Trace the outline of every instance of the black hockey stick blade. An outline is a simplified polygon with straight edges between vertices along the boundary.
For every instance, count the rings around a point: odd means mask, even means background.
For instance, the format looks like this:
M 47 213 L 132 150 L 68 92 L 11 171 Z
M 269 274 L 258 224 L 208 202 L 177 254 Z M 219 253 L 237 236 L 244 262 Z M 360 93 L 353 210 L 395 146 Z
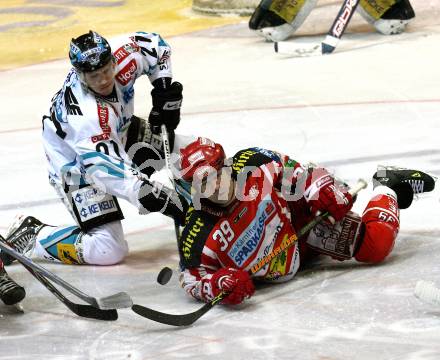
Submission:
M 209 302 L 205 304 L 200 308 L 193 312 L 185 314 L 170 314 L 157 311 L 141 305 L 135 304 L 132 306 L 132 310 L 136 313 L 141 316 L 157 322 L 173 326 L 187 326 L 191 325 L 206 313 L 214 306 L 222 300 L 227 294 L 222 292 Z
M 81 317 L 90 318 L 99 320 L 110 321 L 114 321 L 118 319 L 118 314 L 116 310 L 102 310 L 94 307 L 90 305 L 78 304 L 75 303 L 66 298 L 53 284 L 42 275 L 31 268 L 25 265 L 23 266 L 45 287 L 56 297 L 70 310 L 77 315 Z
M 131 298 L 126 292 L 122 292 L 102 298 L 93 297 L 86 294 L 42 266 L 32 261 L 32 260 L 21 254 L 8 245 L 5 239 L 0 234 L 0 249 L 17 260 L 23 265 L 25 265 L 61 286 L 82 300 L 91 305 L 102 310 L 108 310 L 131 307 L 134 304 Z
M 185 314 L 169 314 L 154 310 L 144 306 L 136 304 L 132 305 L 132 310 L 136 313 L 141 316 L 149 319 L 153 321 L 173 326 L 187 326 L 191 325 L 201 317 L 207 312 L 217 303 L 212 301 L 207 303 L 197 310 L 193 312 Z

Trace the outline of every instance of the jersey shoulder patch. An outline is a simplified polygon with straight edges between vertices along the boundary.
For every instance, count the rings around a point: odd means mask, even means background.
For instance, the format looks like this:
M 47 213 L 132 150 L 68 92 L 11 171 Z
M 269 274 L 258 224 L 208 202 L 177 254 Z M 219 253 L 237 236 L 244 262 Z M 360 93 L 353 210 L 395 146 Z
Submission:
M 184 268 L 189 268 L 198 267 L 201 262 L 201 255 L 208 236 L 217 222 L 218 217 L 201 211 L 195 210 L 191 207 L 188 211 L 186 224 L 179 239 L 179 251 L 182 264 Z

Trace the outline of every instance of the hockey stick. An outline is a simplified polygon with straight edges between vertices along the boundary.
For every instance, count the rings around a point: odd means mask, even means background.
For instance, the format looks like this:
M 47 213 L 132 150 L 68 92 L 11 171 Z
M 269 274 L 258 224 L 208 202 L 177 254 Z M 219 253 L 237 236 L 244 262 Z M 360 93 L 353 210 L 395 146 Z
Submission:
M 124 292 L 117 293 L 103 298 L 96 298 L 88 295 L 79 290 L 48 270 L 16 251 L 7 244 L 4 238 L 0 234 L 0 249 L 8 254 L 17 260 L 23 265 L 27 266 L 33 270 L 46 277 L 67 290 L 82 300 L 96 308 L 103 310 L 117 309 L 131 307 L 133 304 L 132 300 L 128 294 Z
M 161 126 L 161 133 L 164 151 L 164 158 L 169 179 L 174 189 L 176 189 L 176 185 L 172 171 L 171 164 L 171 154 L 169 142 L 169 136 L 166 127 L 163 123 Z M 157 282 L 162 285 L 165 285 L 171 279 L 172 275 L 172 271 L 169 267 L 164 267 L 159 274 L 157 278 Z M 174 225 L 176 240 L 178 243 L 180 236 L 180 227 L 176 219 L 174 219 Z
M 185 314 L 170 314 L 161 312 L 139 305 L 135 304 L 132 306 L 132 310 L 139 315 L 154 321 L 174 326 L 188 326 L 192 324 L 228 295 L 227 293 L 221 293 L 216 297 L 197 310 L 193 312 Z M 294 234 L 270 253 L 263 258 L 249 270 L 250 275 L 254 274 L 269 263 L 283 252 L 295 244 L 298 240 L 306 234 L 315 226 L 329 215 L 328 211 L 315 218 L 306 225 L 296 234 Z M 350 193 L 353 197 L 355 195 L 367 186 L 367 182 L 361 178 L 354 187 L 350 189 Z
M 102 310 L 94 307 L 90 305 L 78 304 L 71 301 L 64 296 L 52 283 L 39 273 L 35 271 L 31 268 L 26 265 L 22 264 L 34 277 L 56 297 L 69 309 L 78 316 L 100 320 L 113 321 L 118 319 L 118 314 L 115 309 L 107 310 Z
M 350 20 L 354 13 L 360 1 L 361 0 L 344 0 L 344 1 L 330 29 L 325 38 L 321 43 L 297 44 L 287 41 L 275 42 L 274 45 L 275 52 L 295 56 L 305 56 L 325 54 L 329 54 L 334 51 L 346 29 Z
M 168 175 L 170 181 L 173 186 L 174 189 L 175 187 L 174 176 L 173 176 L 170 159 L 171 158 L 171 154 L 169 142 L 169 138 L 167 130 L 165 125 L 163 123 L 161 126 L 161 133 L 164 151 L 164 158 Z M 176 219 L 174 219 L 174 223 L 176 238 L 177 242 L 180 236 L 180 229 L 179 224 L 178 224 Z

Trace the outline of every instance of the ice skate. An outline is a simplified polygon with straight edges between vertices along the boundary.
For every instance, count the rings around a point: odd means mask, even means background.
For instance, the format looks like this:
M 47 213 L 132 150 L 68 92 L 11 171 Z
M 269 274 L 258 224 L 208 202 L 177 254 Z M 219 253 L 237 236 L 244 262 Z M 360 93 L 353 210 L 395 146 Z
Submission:
M 14 305 L 18 303 L 23 300 L 26 294 L 24 288 L 20 286 L 14 281 L 10 278 L 3 266 L 0 266 L 0 298 L 5 305 Z
M 435 186 L 435 179 L 431 176 L 421 171 L 417 170 L 387 166 L 378 166 L 378 170 L 373 176 L 373 183 L 374 187 L 381 185 L 387 186 L 396 192 L 398 200 L 399 209 L 407 209 L 411 204 L 415 193 L 418 194 L 432 191 Z
M 33 250 L 35 246 L 35 242 L 36 236 L 41 228 L 45 226 L 44 224 L 34 217 L 30 216 L 19 215 L 17 217 L 9 228 L 5 237 L 6 242 L 18 252 L 25 255 Z M 14 260 L 14 258 L 7 254 L 1 251 L 0 257 L 5 265 L 10 265 Z

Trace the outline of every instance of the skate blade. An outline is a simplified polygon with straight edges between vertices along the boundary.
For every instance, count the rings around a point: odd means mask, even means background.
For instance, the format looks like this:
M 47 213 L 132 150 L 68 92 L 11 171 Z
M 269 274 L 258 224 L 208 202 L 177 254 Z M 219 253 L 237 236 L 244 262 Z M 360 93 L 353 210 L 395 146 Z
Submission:
M 11 305 L 7 305 L 1 306 L 0 316 L 0 320 L 3 315 L 9 315 L 24 314 L 24 310 L 22 304 L 21 306 L 21 302 L 19 302 L 19 303 Z
M 17 304 L 11 306 L 14 307 L 18 314 L 19 313 L 24 313 L 24 309 L 21 303 L 17 303 Z

